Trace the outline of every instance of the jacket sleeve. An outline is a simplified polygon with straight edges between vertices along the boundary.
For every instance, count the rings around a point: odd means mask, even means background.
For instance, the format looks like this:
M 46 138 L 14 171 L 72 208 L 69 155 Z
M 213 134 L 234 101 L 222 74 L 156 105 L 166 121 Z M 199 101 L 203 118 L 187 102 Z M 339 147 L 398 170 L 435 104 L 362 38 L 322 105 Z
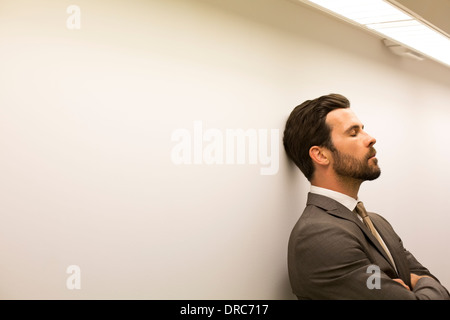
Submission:
M 415 257 L 411 253 L 405 249 L 405 254 L 410 268 L 410 272 L 419 275 L 425 275 L 431 278 L 421 278 L 417 283 L 413 290 L 416 295 L 419 299 L 434 299 L 436 300 L 441 299 L 450 300 L 450 296 L 448 291 L 445 287 L 441 285 L 439 281 L 430 271 L 417 261 Z
M 409 272 L 418 275 L 425 275 L 431 278 L 426 278 L 420 279 L 414 288 L 413 291 L 419 299 L 450 299 L 450 296 L 447 289 L 441 285 L 438 279 L 412 255 L 409 251 L 405 249 L 402 241 L 400 237 L 396 234 L 394 230 L 390 224 L 387 220 L 380 216 L 379 216 L 391 229 L 392 234 L 396 236 L 398 239 L 400 247 L 407 263 L 408 264 Z

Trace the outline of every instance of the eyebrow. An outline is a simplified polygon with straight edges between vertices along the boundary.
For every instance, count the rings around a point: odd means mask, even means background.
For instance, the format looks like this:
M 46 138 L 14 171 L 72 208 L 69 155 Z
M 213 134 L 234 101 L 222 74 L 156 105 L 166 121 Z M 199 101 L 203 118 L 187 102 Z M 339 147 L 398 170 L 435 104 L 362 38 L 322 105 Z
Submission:
M 356 125 L 356 124 L 352 126 L 346 130 L 345 131 L 345 132 L 343 133 L 348 134 L 352 131 L 355 130 L 364 129 L 364 125 Z

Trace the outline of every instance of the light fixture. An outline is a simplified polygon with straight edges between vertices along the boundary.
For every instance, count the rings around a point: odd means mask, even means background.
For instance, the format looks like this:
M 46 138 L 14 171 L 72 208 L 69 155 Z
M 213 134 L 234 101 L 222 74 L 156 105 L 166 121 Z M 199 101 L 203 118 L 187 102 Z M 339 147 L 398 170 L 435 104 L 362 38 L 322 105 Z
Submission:
M 305 3 L 373 32 L 386 39 L 384 42 L 394 53 L 416 58 L 420 60 L 425 56 L 442 63 L 450 68 L 450 38 L 445 34 L 436 29 L 428 23 L 424 22 L 420 17 L 416 17 L 390 2 L 382 0 L 297 0 Z

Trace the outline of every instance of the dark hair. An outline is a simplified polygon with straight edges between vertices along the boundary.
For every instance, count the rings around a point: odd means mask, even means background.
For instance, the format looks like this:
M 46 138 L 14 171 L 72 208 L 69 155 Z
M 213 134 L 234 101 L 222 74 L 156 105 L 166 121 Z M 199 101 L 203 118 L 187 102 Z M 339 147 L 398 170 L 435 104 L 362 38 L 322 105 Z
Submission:
M 330 135 L 331 131 L 329 127 L 326 123 L 326 117 L 329 112 L 339 108 L 349 108 L 350 104 L 349 100 L 343 96 L 338 94 L 329 94 L 313 100 L 307 100 L 293 109 L 286 123 L 283 140 L 284 147 L 288 156 L 299 168 L 310 182 L 314 173 L 314 166 L 309 154 L 309 150 L 313 146 L 325 147 L 332 151 L 335 151 Z

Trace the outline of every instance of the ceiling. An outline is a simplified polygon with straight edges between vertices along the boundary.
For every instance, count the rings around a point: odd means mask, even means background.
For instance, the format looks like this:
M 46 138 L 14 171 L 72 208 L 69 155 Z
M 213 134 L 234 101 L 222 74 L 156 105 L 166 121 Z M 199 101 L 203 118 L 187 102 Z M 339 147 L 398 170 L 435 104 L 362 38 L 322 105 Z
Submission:
M 388 1 L 401 7 L 409 11 L 414 15 L 421 18 L 426 22 L 430 24 L 444 33 L 448 36 L 450 36 L 450 0 L 388 0 Z

